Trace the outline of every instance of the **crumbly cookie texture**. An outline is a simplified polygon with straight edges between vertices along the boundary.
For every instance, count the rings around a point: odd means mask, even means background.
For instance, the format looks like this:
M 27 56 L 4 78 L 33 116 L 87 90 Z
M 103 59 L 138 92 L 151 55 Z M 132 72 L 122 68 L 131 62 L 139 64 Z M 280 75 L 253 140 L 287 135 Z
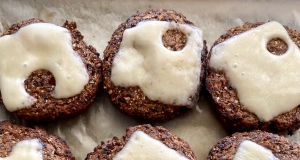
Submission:
M 119 138 L 115 137 L 113 139 L 106 142 L 101 142 L 101 144 L 95 148 L 93 152 L 89 153 L 86 158 L 86 160 L 93 160 L 97 159 L 106 160 L 112 160 L 115 155 L 120 151 L 122 150 L 122 149 L 128 141 L 131 135 L 136 131 L 142 131 L 150 136 L 155 139 L 160 141 L 167 146 L 172 149 L 173 149 L 181 154 L 191 160 L 195 160 L 196 158 L 193 152 L 190 147 L 186 142 L 175 135 L 171 133 L 166 129 L 160 126 L 154 127 L 148 124 L 144 124 L 146 125 L 141 125 L 133 127 L 128 127 L 126 131 L 126 134 L 121 138 L 123 139 L 117 139 Z
M 69 30 L 72 37 L 72 44 L 73 50 L 79 54 L 82 59 L 87 70 L 89 76 L 89 80 L 87 85 L 85 85 L 84 90 L 79 94 L 69 98 L 56 99 L 50 95 L 54 89 L 55 85 L 55 80 L 53 75 L 49 71 L 43 70 L 38 70 L 33 72 L 24 83 L 26 91 L 37 100 L 33 105 L 14 112 L 19 116 L 25 119 L 30 120 L 37 120 L 35 121 L 44 120 L 48 121 L 60 118 L 64 118 L 74 116 L 79 114 L 86 109 L 93 100 L 98 89 L 98 86 L 101 80 L 101 65 L 102 63 L 98 53 L 94 47 L 86 45 L 83 41 L 83 37 L 78 30 L 75 22 L 70 22 L 66 21 L 63 27 Z M 33 23 L 44 23 L 42 20 L 34 18 L 34 19 L 27 20 L 20 23 L 14 24 L 1 36 L 13 34 L 18 31 L 22 27 L 26 26 Z M 0 92 L 0 102 L 3 103 L 1 96 Z
M 257 130 L 249 132 L 237 133 L 236 133 L 230 136 L 228 136 L 224 138 L 220 141 L 211 149 L 207 158 L 207 160 L 231 159 L 233 159 L 234 156 L 241 142 L 246 141 L 244 140 L 249 140 L 258 144 L 272 151 L 273 154 L 279 159 L 298 159 L 300 156 L 300 145 L 297 144 L 293 142 L 289 142 L 289 140 L 285 137 L 270 133 L 258 130 Z
M 299 121 L 300 107 L 296 107 L 296 108 L 286 113 L 281 114 L 277 116 L 273 119 L 267 122 L 260 122 L 257 116 L 244 109 L 240 103 L 237 95 L 237 91 L 229 85 L 229 83 L 224 72 L 220 72 L 213 69 L 207 66 L 206 87 L 213 99 L 218 112 L 219 116 L 221 120 L 226 126 L 230 131 L 247 131 L 255 129 L 259 129 L 267 131 L 284 131 L 289 130 L 293 131 L 298 129 L 300 125 Z M 240 34 L 258 26 L 265 24 L 261 22 L 259 23 L 247 23 L 242 26 L 239 26 L 228 30 L 228 32 L 220 37 L 214 44 L 214 46 L 236 35 Z M 267 49 L 272 53 L 276 55 L 280 55 L 284 53 L 287 49 L 287 44 L 283 41 L 277 38 L 270 40 L 267 45 Z M 297 31 L 292 29 L 288 27 L 285 27 L 290 37 L 297 46 L 300 47 L 300 35 Z M 209 64 L 209 62 L 209 55 L 207 60 Z
M 0 157 L 5 157 L 9 155 L 14 145 L 18 142 L 23 140 L 38 139 L 39 139 L 43 146 L 42 152 L 43 158 L 45 160 L 75 160 L 75 159 L 65 141 L 58 137 L 53 135 L 48 134 L 43 130 L 39 128 L 29 128 L 13 124 L 11 122 L 7 121 L 2 121 L 4 122 L 0 122 L 0 143 L 1 141 L 0 150 Z
M 118 52 L 121 44 L 124 31 L 128 28 L 135 27 L 138 23 L 142 21 L 153 20 L 173 22 L 180 24 L 185 24 L 189 25 L 194 26 L 192 22 L 188 21 L 183 15 L 174 11 L 161 9 L 162 10 L 150 10 L 146 12 L 136 14 L 131 17 L 125 22 L 119 25 L 118 29 L 114 32 L 109 43 L 104 52 L 103 66 L 102 71 L 104 88 L 110 96 L 112 103 L 122 111 L 132 117 L 145 120 L 150 121 L 158 120 L 163 121 L 169 120 L 177 117 L 187 110 L 186 106 L 167 105 L 162 103 L 158 101 L 153 101 L 148 98 L 141 90 L 138 86 L 128 87 L 120 87 L 114 86 L 110 78 L 111 74 L 112 63 L 114 58 Z M 181 50 L 185 46 L 186 42 L 186 37 L 183 33 L 169 29 L 162 39 L 164 46 L 170 50 L 174 51 Z M 201 64 L 201 72 L 200 81 L 202 82 L 204 75 L 206 54 L 207 54 L 206 44 L 205 40 L 202 51 Z M 191 95 L 191 101 L 197 101 L 199 95 Z M 199 88 L 198 86 L 199 92 L 202 84 L 201 82 Z

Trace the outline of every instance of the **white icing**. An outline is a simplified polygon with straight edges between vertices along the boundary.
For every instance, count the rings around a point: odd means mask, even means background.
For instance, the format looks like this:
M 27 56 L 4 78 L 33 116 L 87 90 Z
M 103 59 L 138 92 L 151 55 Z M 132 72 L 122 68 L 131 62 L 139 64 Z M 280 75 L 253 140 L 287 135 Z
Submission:
M 218 70 L 223 70 L 229 80 L 230 85 L 237 90 L 237 93 L 240 101 L 244 108 L 257 115 L 260 120 L 265 122 L 270 120 L 282 113 L 288 112 L 300 104 L 300 74 L 299 70 L 300 66 L 300 50 L 291 40 L 283 26 L 276 22 L 269 22 L 265 24 L 233 37 L 213 47 L 210 62 L 210 66 Z M 280 38 L 286 42 L 288 46 L 288 50 L 285 54 L 278 56 L 270 53 L 266 48 L 267 42 L 273 38 Z
M 53 94 L 54 98 L 65 98 L 73 96 L 81 92 L 81 91 L 88 82 L 88 75 L 83 63 L 83 62 L 77 53 L 72 49 L 71 36 L 67 29 L 52 24 L 44 23 L 35 23 L 21 28 L 17 33 L 11 35 L 7 35 L 0 38 L 0 88 L 4 104 L 9 111 L 15 111 L 25 107 L 31 105 L 35 102 L 35 98 L 31 96 L 25 91 L 24 85 L 24 81 L 34 70 L 44 69 L 49 71 L 55 76 L 56 84 Z
M 158 21 L 147 21 L 143 22 L 140 22 L 136 27 L 125 30 L 119 51 L 113 61 L 111 79 L 114 85 L 124 87 L 135 86 L 139 86 L 148 98 L 152 100 L 157 100 L 166 104 L 187 105 L 193 105 L 189 97 L 196 94 L 198 90 L 201 66 L 201 52 L 203 47 L 202 36 L 202 32 L 197 28 L 186 25 L 181 25 L 174 23 Z M 171 51 L 164 47 L 162 41 L 162 36 L 170 28 L 176 28 L 183 32 L 187 37 L 187 44 L 181 51 Z
M 43 146 L 38 139 L 32 139 L 30 140 L 24 140 L 16 143 L 13 147 L 11 152 L 7 157 L 1 158 L 0 159 L 1 160 L 43 160 L 42 150 Z
M 113 159 L 114 160 L 188 160 L 187 158 L 180 154 L 176 151 L 166 146 L 166 145 L 159 141 L 153 138 L 147 134 L 141 131 L 135 131 L 131 136 L 129 140 L 124 147 Z
M 278 160 L 280 159 L 276 158 L 272 152 L 266 148 L 256 143 L 249 140 L 244 140 L 239 146 L 235 155 L 234 156 L 233 160 Z

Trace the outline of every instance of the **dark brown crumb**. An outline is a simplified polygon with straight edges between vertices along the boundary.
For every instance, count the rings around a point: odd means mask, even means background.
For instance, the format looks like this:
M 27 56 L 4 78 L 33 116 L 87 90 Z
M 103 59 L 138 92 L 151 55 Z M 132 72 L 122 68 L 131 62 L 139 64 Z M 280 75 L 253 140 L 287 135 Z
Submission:
M 267 44 L 267 50 L 271 53 L 277 55 L 281 55 L 285 53 L 288 49 L 288 46 L 282 39 L 278 38 L 273 38 L 275 39 L 271 39 Z
M 184 106 L 180 106 L 168 105 L 162 103 L 158 101 L 153 101 L 148 98 L 141 90 L 138 86 L 130 87 L 120 87 L 114 86 L 110 79 L 111 75 L 111 69 L 113 60 L 120 47 L 120 46 L 125 29 L 135 27 L 140 21 L 155 20 L 173 22 L 180 24 L 185 24 L 193 26 L 193 24 L 189 21 L 181 14 L 171 10 L 150 10 L 146 12 L 136 14 L 131 17 L 125 22 L 119 25 L 118 29 L 114 32 L 109 43 L 104 52 L 103 67 L 102 73 L 103 77 L 104 88 L 110 96 L 112 103 L 122 111 L 135 118 L 140 119 L 151 121 L 157 120 L 164 121 L 172 119 L 177 117 L 186 111 L 188 109 Z M 202 64 L 200 80 L 202 82 L 204 76 L 206 54 L 207 54 L 206 43 L 204 40 L 204 47 L 202 53 Z M 170 44 L 170 41 L 165 43 L 173 50 L 183 49 L 183 44 L 176 45 Z M 198 94 L 190 97 L 192 101 L 198 101 Z M 182 43 L 184 42 L 183 37 L 181 38 L 175 38 Z M 198 89 L 200 90 L 202 83 L 201 84 Z
M 217 160 L 224 159 L 229 160 L 233 159 L 234 155 L 235 155 L 240 144 L 242 142 L 246 140 L 249 140 L 258 144 L 272 151 L 273 154 L 279 159 L 285 160 L 292 159 L 299 159 L 300 155 L 300 145 L 297 144 L 293 142 L 289 142 L 289 140 L 285 137 L 270 133 L 257 130 L 256 131 L 240 133 L 236 133 L 231 136 L 228 136 L 224 138 L 220 141 L 211 149 L 207 158 L 207 160 Z
M 48 121 L 53 120 L 57 118 L 64 118 L 74 116 L 79 114 L 86 109 L 93 100 L 98 89 L 98 86 L 101 80 L 101 60 L 99 57 L 99 53 L 97 53 L 96 49 L 91 46 L 87 46 L 83 41 L 83 37 L 78 30 L 75 22 L 70 22 L 66 21 L 63 27 L 69 30 L 71 34 L 72 38 L 73 49 L 78 53 L 84 62 L 89 75 L 89 80 L 83 91 L 79 94 L 69 98 L 60 99 L 56 99 L 50 95 L 54 89 L 55 85 L 55 80 L 53 75 L 49 71 L 43 70 L 38 70 L 32 73 L 25 82 L 25 89 L 29 94 L 37 99 L 37 102 L 33 105 L 15 112 L 19 116 L 28 120 L 44 120 Z M 26 26 L 33 23 L 45 23 L 41 20 L 35 18 L 12 25 L 2 36 L 12 34 L 18 31 L 22 27 Z M 0 102 L 2 102 L 1 93 L 0 95 Z
M 172 30 L 167 30 L 165 34 L 163 35 L 162 40 L 164 46 L 168 49 L 172 51 L 179 51 L 183 49 L 184 48 L 186 44 L 187 38 L 185 34 L 179 30 L 171 29 Z
M 37 128 L 34 129 L 16 125 L 11 123 L 8 121 L 2 121 L 4 122 L 0 122 L 0 157 L 7 157 L 10 153 L 12 149 L 13 146 L 18 142 L 24 140 L 35 139 L 39 139 L 43 146 L 42 152 L 44 160 L 75 160 L 75 159 L 65 141 L 58 137 L 53 135 L 47 134 L 44 130 Z
M 281 114 L 276 117 L 272 120 L 267 122 L 260 122 L 257 116 L 249 112 L 242 107 L 237 96 L 236 90 L 231 87 L 224 73 L 216 71 L 211 68 L 207 65 L 206 86 L 207 90 L 209 91 L 215 103 L 219 116 L 221 120 L 227 127 L 231 132 L 238 131 L 248 131 L 256 129 L 260 129 L 266 131 L 271 131 L 273 132 L 290 130 L 293 131 L 297 130 L 300 126 L 300 108 L 299 106 L 289 112 Z M 242 26 L 240 26 L 230 29 L 227 33 L 223 35 L 215 42 L 213 46 L 214 46 L 234 36 L 242 33 L 263 24 L 264 23 L 247 23 Z M 274 54 L 279 55 L 285 47 L 285 45 L 277 41 L 277 43 L 274 41 L 267 46 Z M 288 27 L 285 27 L 289 35 L 296 45 L 300 48 L 300 35 L 297 31 L 292 29 Z M 207 60 L 209 61 L 209 57 Z M 209 62 L 206 63 L 209 64 Z
M 86 158 L 86 160 L 112 160 L 115 155 L 120 151 L 122 150 L 122 149 L 128 141 L 131 135 L 136 131 L 142 131 L 147 134 L 153 138 L 158 140 L 160 141 L 170 148 L 175 150 L 181 154 L 182 155 L 191 160 L 195 160 L 196 158 L 193 152 L 188 144 L 183 140 L 179 138 L 175 135 L 171 133 L 167 130 L 161 126 L 153 127 L 148 124 L 144 124 L 146 125 L 141 125 L 133 127 L 128 127 L 126 130 L 126 134 L 121 138 L 123 139 L 119 139 L 115 137 L 111 140 L 107 141 L 106 143 L 102 142 L 101 143 L 100 145 L 95 148 L 93 152 L 89 153 Z

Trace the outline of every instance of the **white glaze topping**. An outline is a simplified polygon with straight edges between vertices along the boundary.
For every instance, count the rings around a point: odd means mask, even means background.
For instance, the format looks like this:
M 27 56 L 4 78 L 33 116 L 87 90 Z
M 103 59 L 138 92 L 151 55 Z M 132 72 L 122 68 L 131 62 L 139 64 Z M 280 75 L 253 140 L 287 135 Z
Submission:
M 300 104 L 300 62 L 300 52 L 298 47 L 293 43 L 284 27 L 277 22 L 269 22 L 241 34 L 233 37 L 213 47 L 210 62 L 210 66 L 215 69 L 224 71 L 228 79 L 231 86 L 236 89 L 240 101 L 243 107 L 258 116 L 260 120 L 265 122 L 270 120 L 282 113 L 288 112 Z M 274 38 L 279 38 L 285 41 L 288 46 L 287 52 L 280 56 L 272 54 L 266 48 L 268 41 Z
M 0 159 L 1 160 L 41 160 L 43 159 L 42 150 L 43 146 L 42 145 L 38 139 L 32 139 L 30 140 L 24 140 L 16 143 L 13 147 L 11 152 L 7 157 L 1 158 Z
M 135 131 L 131 136 L 128 141 L 124 147 L 113 159 L 114 160 L 188 160 L 187 158 L 180 154 L 176 151 L 166 146 L 166 145 L 159 141 L 153 138 L 147 134 L 141 131 Z
M 238 148 L 236 153 L 234 156 L 233 160 L 278 160 L 280 159 L 276 158 L 272 152 L 266 148 L 256 143 L 249 140 L 242 141 Z
M 25 91 L 24 85 L 24 81 L 34 70 L 44 69 L 50 71 L 54 76 L 56 81 L 56 85 L 53 93 L 51 94 L 56 98 L 65 98 L 73 96 L 80 93 L 88 81 L 88 74 L 82 60 L 77 53 L 73 50 L 71 40 L 71 35 L 67 29 L 52 24 L 44 23 L 35 23 L 24 27 L 14 34 L 4 36 L 0 38 L 0 87 L 3 100 L 5 107 L 10 111 L 15 111 L 25 107 L 31 105 L 35 102 L 35 98 L 31 96 Z
M 146 21 L 144 22 L 140 22 L 136 27 L 125 30 L 119 51 L 113 61 L 111 79 L 114 85 L 124 87 L 135 86 L 139 86 L 145 95 L 152 100 L 157 100 L 166 104 L 187 105 L 193 105 L 189 97 L 196 94 L 198 90 L 201 66 L 201 52 L 203 47 L 202 32 L 197 28 L 186 25 L 182 25 L 174 23 L 158 21 Z M 183 32 L 187 37 L 187 44 L 181 51 L 171 51 L 164 47 L 162 41 L 162 35 L 169 29 L 177 29 Z

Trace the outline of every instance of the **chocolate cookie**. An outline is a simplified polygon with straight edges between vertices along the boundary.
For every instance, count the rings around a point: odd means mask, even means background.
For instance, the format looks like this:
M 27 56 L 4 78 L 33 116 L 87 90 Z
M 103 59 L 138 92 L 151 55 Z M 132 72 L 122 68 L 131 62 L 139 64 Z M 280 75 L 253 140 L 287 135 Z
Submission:
M 174 11 L 161 9 L 162 10 L 151 10 L 134 15 L 128 19 L 118 27 L 113 34 L 110 41 L 104 52 L 103 67 L 102 73 L 104 78 L 104 88 L 108 93 L 113 104 L 123 112 L 134 118 L 151 121 L 156 120 L 166 121 L 177 117 L 187 110 L 187 106 L 193 106 L 197 102 L 200 89 L 202 85 L 202 80 L 204 76 L 205 64 L 204 60 L 207 53 L 206 42 L 201 39 L 194 41 L 190 38 L 193 33 L 181 28 L 186 28 L 190 27 L 194 30 L 197 30 L 193 23 L 187 20 L 185 16 Z M 166 75 L 170 73 L 181 74 L 183 69 L 190 68 L 188 60 L 183 66 L 181 61 L 185 61 L 187 58 L 179 58 L 174 64 L 170 64 L 166 60 L 162 60 L 165 53 L 161 53 L 157 51 L 148 51 L 151 49 L 160 49 L 175 55 L 189 48 L 190 43 L 196 43 L 195 46 L 199 48 L 197 55 L 199 59 L 198 70 L 188 75 L 193 76 L 197 75 L 197 82 L 190 85 L 195 85 L 193 93 L 187 96 L 187 103 L 182 103 L 177 99 L 166 102 L 158 97 L 161 95 L 166 96 L 165 91 L 169 89 L 171 90 L 181 85 L 175 81 L 187 78 L 188 74 L 183 74 L 174 78 L 154 78 L 148 75 L 139 75 L 145 73 L 155 73 L 165 72 L 161 75 Z M 148 50 L 137 55 L 128 56 L 122 63 L 117 62 L 116 57 L 123 59 L 122 52 L 126 49 L 121 48 L 127 45 L 129 40 L 130 44 L 129 31 L 136 31 L 141 29 L 142 34 L 130 34 L 138 39 L 133 39 L 132 48 L 127 50 Z M 148 38 L 153 36 L 152 32 L 160 30 L 154 27 L 168 25 L 168 28 L 157 34 L 162 36 L 152 41 L 145 42 Z M 114 68 L 118 66 L 125 71 L 123 76 L 114 74 Z M 116 85 L 112 80 L 112 77 L 118 77 L 123 80 L 127 79 L 126 85 L 122 82 Z M 136 83 L 131 85 L 131 79 L 147 85 L 142 87 Z M 177 90 L 173 93 L 178 92 L 178 98 L 182 92 L 183 97 L 185 90 Z M 158 87 L 153 85 L 156 84 L 160 85 L 165 82 L 167 85 Z M 158 41 L 158 47 L 149 46 Z M 172 68 L 170 72 L 164 71 L 167 67 Z M 137 64 L 140 68 L 134 66 L 130 67 L 133 63 Z M 154 88 L 158 89 L 152 91 L 148 90 Z M 148 30 L 141 27 L 150 27 Z M 131 75 L 132 72 L 137 72 L 135 75 Z M 176 63 L 182 65 L 176 67 Z M 152 94 L 150 99 L 148 92 Z M 133 70 L 128 72 L 127 68 Z M 169 84 L 176 84 L 170 87 Z M 182 83 L 186 85 L 190 83 Z M 168 82 L 163 81 L 167 79 Z
M 234 158 L 242 142 L 249 141 L 253 142 L 259 145 L 272 152 L 273 156 L 274 156 L 279 159 L 298 159 L 300 156 L 300 146 L 297 144 L 293 142 L 289 142 L 289 140 L 285 137 L 270 133 L 257 130 L 255 131 L 239 133 L 234 133 L 233 135 L 225 137 L 220 141 L 211 149 L 207 158 L 207 160 L 212 160 L 227 159 L 229 160 Z
M 246 66 L 244 62 L 231 64 L 222 62 L 223 67 L 212 67 L 211 60 L 214 52 L 216 53 L 217 48 L 223 45 L 224 46 L 232 42 L 238 42 L 238 38 L 246 35 L 255 34 L 254 31 L 257 32 L 272 25 L 280 26 L 274 22 L 267 23 L 247 23 L 241 26 L 229 29 L 227 33 L 223 35 L 215 42 L 210 51 L 207 66 L 206 87 L 213 99 L 220 118 L 230 131 L 245 131 L 257 129 L 268 131 L 284 131 L 289 130 L 294 131 L 300 127 L 300 110 L 299 103 L 292 104 L 292 108 L 273 115 L 275 116 L 266 118 L 257 116 L 262 113 L 272 112 L 278 108 L 283 108 L 288 103 L 278 106 L 277 100 L 289 102 L 292 101 L 292 91 L 288 91 L 284 94 L 281 94 L 281 90 L 287 88 L 282 86 L 293 82 L 280 83 L 285 79 L 294 79 L 297 81 L 295 77 L 287 77 L 294 74 L 290 69 L 283 70 L 284 65 L 269 65 L 265 62 L 273 61 L 271 62 L 279 61 L 285 57 L 292 55 L 290 47 L 297 51 L 300 46 L 300 35 L 297 31 L 285 26 L 281 26 L 280 34 L 270 34 L 267 38 L 261 39 L 253 36 L 246 43 L 250 44 L 258 42 L 258 46 L 251 49 L 248 48 L 240 52 L 226 52 L 226 54 L 232 56 L 231 60 L 239 60 L 243 52 L 248 54 L 248 50 L 252 51 L 251 55 L 253 54 L 257 59 L 253 58 L 254 64 Z M 235 78 L 230 79 L 228 74 L 232 71 L 238 71 L 239 68 L 244 66 L 249 67 L 241 72 L 236 73 L 235 76 L 243 80 L 240 83 L 249 88 L 245 89 L 237 90 L 237 84 L 233 85 Z M 256 68 L 262 74 L 249 73 L 250 68 Z M 252 105 L 258 109 L 258 113 L 256 114 L 247 107 Z M 274 88 L 272 92 L 266 89 L 279 85 L 276 84 L 282 84 L 281 87 Z M 275 107 L 265 111 L 264 110 L 265 106 Z M 270 101 L 265 100 L 269 97 L 272 97 L 277 96 Z M 250 78 L 255 83 L 253 84 L 247 83 Z M 266 68 L 271 68 L 270 70 L 261 72 L 260 71 Z M 268 30 L 263 33 L 268 34 L 274 31 Z M 244 94 L 242 104 L 240 95 Z M 253 51 L 261 48 L 262 52 Z M 244 48 L 238 45 L 235 45 L 236 48 Z M 272 58 L 261 58 L 266 55 Z M 244 90 L 249 90 L 245 96 Z M 251 105 L 245 103 L 251 100 Z M 222 55 L 215 54 L 215 58 Z M 256 64 L 258 61 L 263 63 Z M 286 63 L 292 64 L 292 61 Z M 268 95 L 264 93 L 268 91 Z
M 86 109 L 93 100 L 98 89 L 99 82 L 101 81 L 101 59 L 99 58 L 99 54 L 94 47 L 88 45 L 83 41 L 83 37 L 77 29 L 75 22 L 70 22 L 66 21 L 62 27 L 66 29 L 70 34 L 71 38 L 71 42 L 72 48 L 78 55 L 82 61 L 83 67 L 86 71 L 88 77 L 88 81 L 80 93 L 72 96 L 71 97 L 55 98 L 52 95 L 55 89 L 57 82 L 55 78 L 52 73 L 44 69 L 40 69 L 32 72 L 27 78 L 24 83 L 25 89 L 27 93 L 35 99 L 34 103 L 23 108 L 14 111 L 17 115 L 25 119 L 30 120 L 53 120 L 59 118 L 63 118 L 77 115 Z M 2 37 L 8 35 L 12 35 L 16 33 L 22 28 L 31 24 L 45 23 L 41 20 L 37 19 L 33 19 L 27 20 L 20 23 L 13 24 L 8 30 L 3 33 Z M 1 104 L 3 100 L 4 92 L 5 91 L 1 90 L 0 99 Z M 58 61 L 58 65 L 53 63 L 53 66 L 60 65 Z M 80 84 L 72 84 L 74 87 Z M 27 67 L 27 64 L 23 64 L 24 67 Z M 74 78 L 70 76 L 67 78 L 71 79 Z M 71 71 L 75 73 L 78 71 Z M 68 63 L 63 65 L 69 65 Z M 63 74 L 69 74 L 68 72 Z
M 130 141 L 133 134 L 134 134 L 138 131 L 141 131 L 154 139 L 159 141 L 169 148 L 172 149 L 175 154 L 178 154 L 185 157 L 185 158 L 193 160 L 196 159 L 194 154 L 189 145 L 183 140 L 179 138 L 175 135 L 171 133 L 167 130 L 161 126 L 153 127 L 151 125 L 147 124 L 148 125 L 141 125 L 133 127 L 128 127 L 126 131 L 126 134 L 121 138 L 123 139 L 117 139 L 119 138 L 115 137 L 113 139 L 106 142 L 101 142 L 101 144 L 94 149 L 94 151 L 88 154 L 86 160 L 93 160 L 97 159 L 106 160 L 110 160 L 114 158 L 125 146 L 129 144 L 128 141 Z M 147 146 L 148 145 L 144 146 L 141 144 L 137 144 L 142 148 Z M 138 150 L 137 152 L 132 154 L 139 154 Z M 148 143 L 146 143 L 150 146 L 152 145 Z
M 0 139 L 1 143 L 0 148 L 0 157 L 4 157 L 13 156 L 13 154 L 24 154 L 24 155 L 29 154 L 30 150 L 30 145 L 31 147 L 33 142 L 37 143 L 41 148 L 38 148 L 38 152 L 41 149 L 42 159 L 47 160 L 75 160 L 75 159 L 65 141 L 58 137 L 53 135 L 48 134 L 43 130 L 39 128 L 29 128 L 13 124 L 8 121 L 0 122 Z M 27 142 L 27 145 L 22 147 L 29 147 L 24 149 L 25 153 L 18 153 L 17 150 L 17 145 L 21 142 Z M 27 159 L 24 157 L 18 157 L 21 159 Z M 14 152 L 17 152 L 17 153 L 13 153 Z

